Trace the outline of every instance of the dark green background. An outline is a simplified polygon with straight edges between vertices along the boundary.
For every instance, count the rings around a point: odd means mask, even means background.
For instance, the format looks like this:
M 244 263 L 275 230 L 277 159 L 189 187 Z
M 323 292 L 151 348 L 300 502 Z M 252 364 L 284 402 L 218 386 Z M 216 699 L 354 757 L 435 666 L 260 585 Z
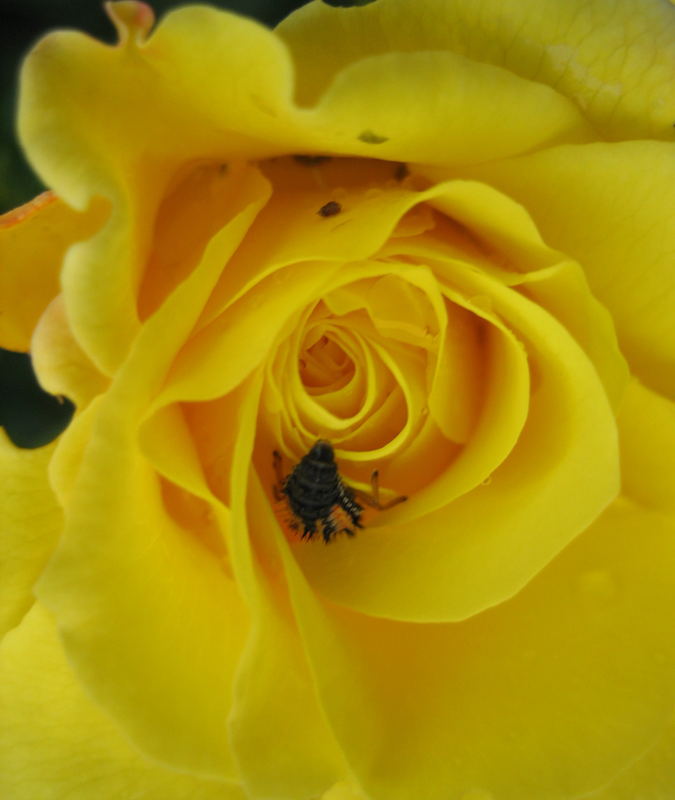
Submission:
M 0 214 L 29 200 L 44 188 L 32 173 L 16 141 L 14 130 L 17 77 L 21 60 L 36 40 L 49 30 L 56 28 L 71 28 L 85 31 L 104 41 L 114 42 L 114 30 L 99 0 L 0 0 L 0 86 L 2 90 L 0 112 Z M 14 443 L 21 447 L 37 447 L 49 442 L 66 426 L 73 412 L 72 404 L 68 401 L 58 400 L 42 391 L 36 383 L 28 356 L 0 349 L 0 423 Z M 304 4 L 298 0 L 217 0 L 208 4 L 230 10 L 255 18 L 272 27 L 294 9 Z M 158 19 L 169 9 L 187 4 L 176 0 L 155 0 L 150 2 Z M 332 5 L 358 5 L 364 0 L 327 0 Z

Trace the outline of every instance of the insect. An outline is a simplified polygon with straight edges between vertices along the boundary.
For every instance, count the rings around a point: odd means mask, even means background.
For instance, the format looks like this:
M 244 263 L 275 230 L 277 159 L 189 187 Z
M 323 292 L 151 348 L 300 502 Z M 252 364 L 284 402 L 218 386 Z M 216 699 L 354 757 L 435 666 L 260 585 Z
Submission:
M 343 209 L 340 203 L 336 201 L 330 201 L 325 204 L 318 210 L 317 214 L 323 217 L 328 217 L 333 216 L 339 213 Z
M 332 445 L 327 440 L 318 440 L 287 476 L 283 476 L 281 454 L 275 450 L 273 454 L 273 463 L 277 479 L 274 489 L 275 498 L 279 501 L 285 497 L 292 515 L 290 527 L 295 530 L 302 528 L 301 538 L 310 539 L 320 531 L 326 545 L 339 533 L 343 532 L 350 536 L 356 535 L 354 529 L 337 521 L 336 512 L 340 509 L 348 516 L 353 528 L 364 528 L 361 519 L 363 507 L 357 500 L 381 510 L 386 509 L 406 500 L 406 496 L 399 496 L 384 504 L 379 501 L 379 473 L 375 470 L 371 477 L 372 495 L 354 489 L 345 484 L 339 474 Z

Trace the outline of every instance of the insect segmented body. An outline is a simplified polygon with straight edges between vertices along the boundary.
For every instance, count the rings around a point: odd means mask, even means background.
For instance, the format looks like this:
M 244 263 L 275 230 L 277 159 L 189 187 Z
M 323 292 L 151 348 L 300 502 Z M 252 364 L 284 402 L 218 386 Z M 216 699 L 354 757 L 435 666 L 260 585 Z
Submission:
M 344 532 L 353 537 L 354 532 L 352 528 L 345 526 L 339 527 L 335 515 L 337 508 L 342 509 L 349 517 L 353 526 L 358 528 L 362 527 L 360 520 L 363 509 L 355 499 L 355 492 L 343 483 L 339 474 L 332 445 L 324 440 L 318 440 L 287 477 L 281 476 L 281 455 L 275 450 L 274 463 L 280 485 L 276 489 L 278 497 L 286 496 L 292 516 L 291 527 L 298 529 L 302 526 L 302 538 L 311 539 L 318 531 L 318 526 L 326 544 L 339 532 Z
M 362 528 L 361 518 L 364 507 L 357 501 L 357 497 L 366 504 L 382 510 L 387 509 L 407 499 L 403 496 L 397 497 L 385 504 L 380 503 L 379 496 L 378 471 L 372 473 L 372 495 L 351 488 L 342 481 L 336 464 L 332 445 L 327 440 L 318 440 L 288 475 L 283 477 L 281 465 L 281 454 L 274 450 L 274 466 L 278 482 L 274 489 L 277 501 L 286 498 L 292 517 L 290 525 L 293 530 L 302 530 L 301 538 L 311 539 L 319 530 L 326 544 L 341 531 L 352 537 L 356 533 L 352 528 L 338 521 L 337 514 L 341 509 L 355 528 Z

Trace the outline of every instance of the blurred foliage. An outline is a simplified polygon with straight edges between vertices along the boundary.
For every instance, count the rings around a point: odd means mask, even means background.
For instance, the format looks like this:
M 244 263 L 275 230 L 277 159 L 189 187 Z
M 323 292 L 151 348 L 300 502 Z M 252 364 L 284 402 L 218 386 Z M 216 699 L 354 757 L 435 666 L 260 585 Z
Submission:
M 13 443 L 20 447 L 29 448 L 38 447 L 48 443 L 60 433 L 68 424 L 74 411 L 74 405 L 65 398 L 57 398 L 47 393 L 40 388 L 33 372 L 30 359 L 27 355 L 0 349 L 0 423 L 6 430 Z
M 103 0 L 0 0 L 0 214 L 29 200 L 45 188 L 32 172 L 16 140 L 14 122 L 19 69 L 24 56 L 35 42 L 48 31 L 57 28 L 67 28 L 85 31 L 99 40 L 114 42 L 114 29 L 103 9 Z M 49 442 L 66 427 L 75 409 L 68 399 L 51 397 L 40 388 L 33 372 L 29 355 L 0 350 L 0 423 L 15 444 L 21 447 L 39 447 Z M 209 4 L 254 18 L 273 27 L 290 12 L 305 3 L 298 0 L 213 0 Z M 187 3 L 180 0 L 149 0 L 159 19 L 170 9 Z

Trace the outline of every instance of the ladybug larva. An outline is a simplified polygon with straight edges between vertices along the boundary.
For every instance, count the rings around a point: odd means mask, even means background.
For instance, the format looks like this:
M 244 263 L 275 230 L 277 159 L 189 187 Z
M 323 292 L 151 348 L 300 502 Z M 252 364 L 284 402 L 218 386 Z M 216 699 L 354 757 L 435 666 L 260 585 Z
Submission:
M 357 500 L 383 511 L 406 500 L 406 496 L 399 496 L 384 504 L 379 500 L 379 474 L 376 469 L 371 476 L 372 494 L 364 493 L 349 486 L 341 479 L 335 459 L 333 447 L 328 441 L 319 439 L 287 476 L 283 475 L 281 454 L 275 450 L 273 454 L 273 462 L 277 480 L 274 490 L 275 498 L 280 501 L 285 498 L 292 516 L 289 526 L 294 530 L 302 530 L 301 538 L 310 539 L 320 531 L 325 543 L 329 543 L 337 534 L 343 532 L 350 536 L 355 536 L 355 528 L 364 528 L 361 519 L 364 507 Z M 336 515 L 341 509 L 350 520 L 351 526 L 338 522 Z

